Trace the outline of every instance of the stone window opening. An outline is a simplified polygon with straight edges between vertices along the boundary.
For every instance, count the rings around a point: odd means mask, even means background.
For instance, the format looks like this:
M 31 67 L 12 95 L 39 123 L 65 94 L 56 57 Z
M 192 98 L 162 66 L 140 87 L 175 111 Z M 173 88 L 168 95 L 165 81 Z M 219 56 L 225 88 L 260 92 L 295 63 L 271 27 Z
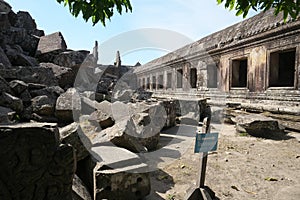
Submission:
M 182 69 L 178 69 L 177 72 L 177 88 L 182 88 L 183 84 L 181 83 L 183 83 L 182 78 L 183 80 L 183 70 Z
M 156 84 L 157 86 L 156 81 L 156 76 L 152 76 L 152 89 L 155 90 L 156 90 Z
M 294 87 L 295 73 L 295 68 L 296 50 L 294 49 L 288 49 L 290 50 L 280 51 L 274 52 L 270 54 L 269 77 L 269 87 Z
M 146 85 L 145 78 L 143 78 L 142 81 L 142 87 L 145 91 L 146 88 Z
M 163 83 L 164 79 L 163 81 L 163 75 L 159 75 L 158 80 L 158 89 L 163 89 L 164 87 Z
M 147 77 L 147 89 L 150 89 L 150 83 L 151 85 L 150 81 L 150 77 Z
M 247 61 L 248 62 L 247 58 L 242 58 L 244 59 L 240 59 L 234 60 L 232 62 L 232 74 L 231 83 L 231 87 L 247 87 L 247 79 L 248 65 Z
M 209 64 L 211 65 L 207 65 L 207 87 L 210 88 L 218 88 L 218 69 L 216 65 L 214 64 Z
M 172 73 L 167 73 L 167 85 L 166 89 L 172 88 Z
M 191 68 L 190 73 L 190 84 L 191 88 L 197 88 L 197 69 L 195 68 Z

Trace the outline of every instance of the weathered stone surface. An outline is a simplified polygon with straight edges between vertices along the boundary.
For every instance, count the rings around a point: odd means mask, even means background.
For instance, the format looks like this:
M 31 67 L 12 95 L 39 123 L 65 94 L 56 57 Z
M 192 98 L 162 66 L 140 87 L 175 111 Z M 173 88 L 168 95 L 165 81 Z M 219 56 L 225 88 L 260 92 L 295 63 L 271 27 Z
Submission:
M 3 92 L 12 93 L 12 91 L 8 82 L 1 76 L 0 77 L 0 93 Z
M 160 136 L 160 132 L 163 128 L 164 127 L 167 116 L 167 114 L 162 104 L 160 103 L 153 103 L 149 104 L 143 103 L 137 103 L 137 105 L 132 104 L 134 115 L 133 113 L 132 118 L 136 127 L 138 140 L 139 140 L 141 144 L 151 151 L 156 149 L 159 141 Z
M 48 97 L 56 100 L 60 95 L 64 93 L 64 90 L 58 86 L 49 86 L 51 87 L 42 88 L 44 89 L 31 90 L 30 93 L 32 96 L 33 97 L 45 95 L 48 96 Z
M 13 118 L 16 113 L 16 112 L 9 108 L 4 107 L 0 106 L 0 124 L 5 124 L 12 123 Z
M 35 58 L 28 56 L 25 55 L 20 53 L 15 53 L 17 54 L 11 55 L 8 54 L 8 56 L 10 61 L 13 66 L 31 66 L 33 67 L 38 65 L 38 63 Z
M 10 82 L 9 83 L 9 84 L 11 88 L 17 96 L 18 95 L 19 95 L 25 91 L 28 87 L 28 86 L 25 82 L 18 80 L 14 80 Z
M 73 181 L 72 190 L 72 200 L 92 200 L 91 196 L 88 190 L 88 189 L 79 177 L 75 174 Z
M 47 85 L 43 84 L 29 82 L 28 85 L 28 90 L 38 90 L 43 89 L 47 87 Z
M 273 138 L 278 136 L 282 136 L 284 132 L 284 128 L 279 124 L 277 120 L 271 119 L 273 118 L 262 116 L 264 115 L 256 114 L 250 114 L 248 115 L 240 115 L 235 118 L 238 133 L 239 132 L 246 132 L 253 136 L 258 137 L 269 138 Z
M 0 76 L 1 76 L 7 80 L 21 80 L 25 82 L 26 83 L 36 83 L 43 84 L 49 86 L 59 85 L 58 84 L 52 70 L 48 68 L 42 67 L 29 67 L 15 66 L 9 69 L 0 69 Z
M 19 96 L 20 99 L 22 100 L 23 104 L 27 106 L 28 105 L 31 103 L 32 96 L 30 94 L 28 90 L 26 90 L 22 92 Z
M 104 102 L 99 103 L 97 107 L 97 110 L 92 113 L 91 114 L 89 120 L 98 123 L 102 129 L 104 129 L 112 126 L 115 124 L 115 120 L 114 120 L 111 108 L 111 103 L 107 101 L 102 101 Z
M 103 130 L 99 133 L 93 138 L 92 139 L 92 143 L 96 145 L 99 144 L 108 142 L 112 142 L 114 144 L 119 147 L 122 147 L 129 150 L 133 152 L 143 152 L 147 151 L 145 147 L 141 145 L 141 144 L 138 139 L 138 137 L 134 123 L 132 119 L 125 119 L 121 121 L 119 121 L 112 127 Z
M 54 58 L 53 63 L 60 66 L 72 68 L 75 67 L 80 67 L 80 66 L 84 61 L 89 53 L 89 51 L 85 51 L 81 50 L 83 51 L 69 51 L 63 52 L 58 55 Z
M 166 128 L 168 127 L 172 127 L 176 125 L 176 103 L 174 101 L 170 100 L 164 100 L 162 103 L 163 106 L 165 110 L 167 115 L 166 120 L 164 127 Z
M 8 107 L 17 112 L 17 113 L 21 113 L 23 110 L 23 105 L 22 100 L 18 98 L 7 93 L 3 92 L 4 93 L 0 94 L 0 106 L 3 106 Z
M 61 141 L 66 144 L 70 144 L 75 149 L 76 157 L 77 162 L 83 159 L 89 155 L 88 151 L 82 142 L 78 132 L 80 128 L 78 124 L 79 123 L 74 122 L 74 123 L 68 125 L 64 127 L 59 129 L 60 137 Z
M 80 112 L 81 101 L 80 98 L 79 94 L 76 90 L 75 88 L 70 88 L 64 93 L 60 95 L 57 99 L 56 103 L 55 114 L 58 118 L 59 119 L 65 122 L 70 122 L 74 121 L 73 117 L 73 112 L 77 112 L 75 114 L 79 112 Z
M 90 116 L 89 120 L 92 121 L 94 121 L 98 123 L 102 129 L 104 129 L 110 127 L 114 125 L 114 120 L 112 116 L 111 115 L 100 110 L 96 110 L 98 111 L 93 112 Z
M 190 112 L 186 114 L 180 117 L 179 116 L 180 124 L 184 124 L 198 126 L 199 124 L 200 117 L 198 112 L 194 113 L 196 112 Z
M 150 193 L 151 186 L 150 181 L 149 174 L 145 172 L 147 172 L 147 165 L 143 163 L 141 159 L 137 155 L 132 153 L 125 149 L 120 148 L 111 146 L 98 146 L 91 149 L 98 155 L 100 155 L 103 160 L 102 162 L 98 163 L 94 169 L 94 189 L 95 193 L 94 195 L 95 199 L 99 200 L 104 199 L 118 199 L 120 200 L 135 199 L 137 200 L 142 199 Z M 115 156 L 111 156 L 112 152 Z
M 8 3 L 3 0 L 1 0 L 0 5 L 0 13 L 7 14 L 11 11 L 11 7 Z
M 90 114 L 98 109 L 98 106 L 101 104 L 94 100 L 92 100 L 86 97 L 81 95 L 81 112 L 84 114 Z
M 11 64 L 7 56 L 1 47 L 0 48 L 0 63 L 2 63 L 5 68 L 10 68 L 11 66 Z
M 45 95 L 41 95 L 43 96 L 38 96 L 34 97 L 31 101 L 32 101 L 33 112 L 34 112 L 40 115 L 48 116 L 52 116 L 54 113 L 55 103 L 55 99 L 49 97 Z
M 19 11 L 17 14 L 17 20 L 15 24 L 14 25 L 14 26 L 19 28 L 23 28 L 29 31 L 35 30 L 37 27 L 34 19 L 32 19 L 31 15 L 27 12 L 23 11 Z
M 56 65 L 52 63 L 40 63 L 40 66 L 44 67 L 51 68 L 57 81 L 58 81 L 58 84 L 61 88 L 66 89 L 72 87 L 74 83 L 76 75 L 75 71 L 69 68 Z
M 133 95 L 132 94 L 132 98 L 134 102 L 136 101 L 147 100 L 151 98 L 153 93 L 153 92 L 146 91 L 141 89 L 140 89 L 136 91 L 135 91 Z
M 59 32 L 55 32 L 57 33 L 52 33 L 52 34 L 41 37 L 39 41 L 37 50 L 36 54 L 38 55 L 43 54 L 54 52 L 61 52 L 66 50 L 67 48 L 67 46 L 64 39 L 62 34 Z
M 75 169 L 75 164 L 73 148 L 71 146 L 59 144 L 59 135 L 58 130 L 55 124 L 39 123 L 25 123 L 27 124 L 7 125 L 1 125 L 0 128 L 1 146 L 0 144 L 1 152 L 0 157 L 1 161 L 0 170 L 0 195 L 2 200 L 15 199 L 39 199 L 56 200 L 61 199 L 68 200 L 72 200 L 72 182 Z

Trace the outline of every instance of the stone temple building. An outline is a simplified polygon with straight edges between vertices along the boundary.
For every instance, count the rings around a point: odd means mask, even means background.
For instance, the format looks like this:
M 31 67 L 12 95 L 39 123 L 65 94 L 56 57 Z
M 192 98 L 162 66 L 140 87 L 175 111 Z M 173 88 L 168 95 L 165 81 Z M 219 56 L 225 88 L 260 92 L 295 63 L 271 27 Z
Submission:
M 154 96 L 165 98 L 182 98 L 195 99 L 208 98 L 210 103 L 214 105 L 226 105 L 226 103 L 237 103 L 250 109 L 257 109 L 261 111 L 275 111 L 293 114 L 299 114 L 300 92 L 300 58 L 299 54 L 300 42 L 300 19 L 295 20 L 288 18 L 285 23 L 282 15 L 274 16 L 273 10 L 269 10 L 208 36 L 137 68 L 134 72 L 137 74 L 139 87 L 153 92 Z

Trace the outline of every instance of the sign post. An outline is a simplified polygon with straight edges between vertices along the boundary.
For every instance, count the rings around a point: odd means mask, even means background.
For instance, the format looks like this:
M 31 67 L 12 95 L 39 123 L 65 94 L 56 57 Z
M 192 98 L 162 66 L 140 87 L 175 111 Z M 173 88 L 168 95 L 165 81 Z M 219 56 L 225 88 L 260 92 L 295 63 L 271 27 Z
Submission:
M 193 188 L 188 194 L 186 199 L 189 200 L 211 200 L 215 195 L 213 191 L 207 187 L 205 185 L 205 179 L 207 162 L 208 154 L 209 151 L 214 151 L 217 149 L 218 137 L 218 133 L 210 133 L 210 119 L 206 117 L 203 121 L 202 132 L 201 134 L 196 134 L 195 150 L 193 152 L 198 153 L 202 152 L 200 159 L 199 172 L 196 183 L 196 188 Z

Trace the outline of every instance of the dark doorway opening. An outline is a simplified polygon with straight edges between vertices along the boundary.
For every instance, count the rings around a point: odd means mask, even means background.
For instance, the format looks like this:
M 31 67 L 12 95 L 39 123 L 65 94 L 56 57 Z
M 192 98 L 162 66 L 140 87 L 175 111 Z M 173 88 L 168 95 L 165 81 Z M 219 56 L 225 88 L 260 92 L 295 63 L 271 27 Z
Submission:
M 272 87 L 293 87 L 294 85 L 295 69 L 295 57 L 296 53 L 295 49 L 291 49 L 283 52 L 274 52 L 270 54 L 270 58 L 269 77 L 269 86 Z
M 190 82 L 191 88 L 196 88 L 197 86 L 197 69 L 195 68 L 191 68 L 190 75 Z
M 210 64 L 212 65 L 207 65 L 207 87 L 210 88 L 217 88 L 218 86 L 218 70 L 216 65 L 214 64 Z
M 232 63 L 232 79 L 231 86 L 234 87 L 247 87 L 247 67 L 248 69 L 247 63 L 247 59 L 241 59 L 239 60 L 233 60 Z
M 163 89 L 164 87 L 163 83 L 164 79 L 163 81 L 163 75 L 159 75 L 158 80 L 158 89 Z
M 156 90 L 156 84 L 157 86 L 156 81 L 156 76 L 153 76 L 152 79 L 152 89 L 155 90 Z
M 167 73 L 167 88 L 166 86 L 167 89 L 172 88 L 172 73 Z
M 182 84 L 183 80 L 182 82 L 183 75 L 182 77 L 183 73 L 183 71 L 184 70 L 181 69 L 177 70 L 177 88 L 182 88 Z

